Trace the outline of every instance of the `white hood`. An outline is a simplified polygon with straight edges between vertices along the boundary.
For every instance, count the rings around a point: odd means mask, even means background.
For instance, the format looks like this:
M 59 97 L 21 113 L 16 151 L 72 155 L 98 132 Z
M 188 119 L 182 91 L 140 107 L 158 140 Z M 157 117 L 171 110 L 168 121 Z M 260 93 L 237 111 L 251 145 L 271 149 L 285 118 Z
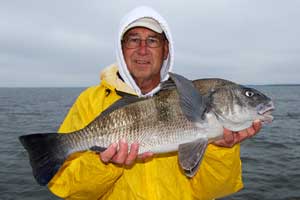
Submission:
M 125 28 L 130 24 L 138 19 L 147 17 L 155 19 L 159 23 L 165 34 L 169 42 L 169 54 L 168 58 L 164 60 L 163 65 L 161 71 L 161 82 L 166 80 L 169 78 L 168 74 L 172 69 L 174 61 L 174 54 L 173 41 L 168 24 L 167 23 L 160 14 L 159 15 L 156 11 L 149 7 L 141 6 L 143 7 L 138 7 L 133 10 L 124 17 L 121 21 L 118 34 L 117 41 L 117 60 L 119 68 L 119 72 L 123 80 L 131 87 L 136 91 L 137 95 L 141 97 L 151 96 L 160 90 L 160 85 L 155 88 L 147 94 L 143 94 L 130 74 L 126 65 L 123 54 L 121 41 L 122 39 L 122 34 Z

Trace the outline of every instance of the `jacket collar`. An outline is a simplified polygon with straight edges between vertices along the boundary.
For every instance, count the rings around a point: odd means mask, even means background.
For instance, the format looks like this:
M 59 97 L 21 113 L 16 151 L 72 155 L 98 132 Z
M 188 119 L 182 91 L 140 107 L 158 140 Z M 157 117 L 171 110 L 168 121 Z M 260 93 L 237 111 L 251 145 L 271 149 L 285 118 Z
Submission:
M 119 69 L 117 65 L 118 64 L 112 64 L 104 69 L 101 73 L 100 75 L 101 83 L 107 87 L 112 90 L 116 90 L 124 92 L 135 95 L 137 95 L 134 89 L 124 82 L 118 74 Z

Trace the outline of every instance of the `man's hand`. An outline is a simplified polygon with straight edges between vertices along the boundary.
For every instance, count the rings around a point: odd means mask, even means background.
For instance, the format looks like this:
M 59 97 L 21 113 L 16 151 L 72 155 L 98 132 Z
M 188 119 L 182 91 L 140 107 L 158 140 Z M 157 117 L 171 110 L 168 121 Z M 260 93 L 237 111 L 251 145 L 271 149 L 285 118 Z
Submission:
M 128 153 L 128 143 L 123 139 L 119 141 L 119 150 L 118 147 L 118 143 L 114 143 L 109 146 L 106 150 L 100 153 L 100 159 L 101 159 L 103 163 L 109 163 L 109 162 L 120 165 L 124 165 L 129 166 L 133 164 L 137 158 L 144 160 L 145 160 L 153 156 L 153 153 L 149 152 L 143 153 L 142 155 L 138 155 L 139 144 L 137 143 L 132 143 L 130 147 L 130 151 Z
M 229 130 L 225 128 L 224 129 L 223 139 L 218 140 L 213 143 L 214 144 L 218 146 L 225 147 L 231 147 L 238 143 L 242 142 L 242 141 L 255 135 L 259 132 L 262 126 L 261 122 L 258 120 L 253 122 L 252 126 L 244 130 L 238 132 L 234 132 Z

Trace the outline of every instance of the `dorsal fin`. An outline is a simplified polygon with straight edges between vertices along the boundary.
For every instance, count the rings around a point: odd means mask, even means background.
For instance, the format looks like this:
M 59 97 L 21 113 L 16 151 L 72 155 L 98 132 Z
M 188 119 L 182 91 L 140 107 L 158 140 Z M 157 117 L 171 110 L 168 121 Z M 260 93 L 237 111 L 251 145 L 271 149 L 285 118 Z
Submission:
M 101 113 L 100 116 L 104 116 L 122 107 L 136 102 L 145 100 L 147 98 L 141 98 L 135 95 L 134 95 L 120 91 L 116 90 L 116 92 L 119 96 L 123 97 L 122 98 L 118 100 Z
M 206 96 L 202 96 L 199 92 L 194 86 L 194 85 L 191 81 L 180 75 L 173 73 L 169 73 L 170 77 L 174 82 L 176 86 L 179 95 L 181 108 L 183 112 L 188 119 L 193 122 L 199 122 L 203 120 L 202 117 L 206 109 L 206 102 L 208 101 Z
M 169 79 L 161 83 L 161 91 L 165 90 L 169 90 L 176 89 L 176 86 L 174 82 L 170 77 Z

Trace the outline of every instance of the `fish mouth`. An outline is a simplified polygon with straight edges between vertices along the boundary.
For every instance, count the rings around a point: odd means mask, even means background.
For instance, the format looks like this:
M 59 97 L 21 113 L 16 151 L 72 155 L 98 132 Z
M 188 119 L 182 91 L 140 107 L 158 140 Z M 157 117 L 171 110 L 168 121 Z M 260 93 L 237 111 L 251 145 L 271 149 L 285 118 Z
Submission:
M 275 107 L 272 101 L 271 101 L 266 104 L 259 104 L 257 107 L 257 112 L 260 117 L 259 119 L 264 123 L 271 123 L 273 121 L 274 117 L 272 115 L 273 110 L 274 112 Z

